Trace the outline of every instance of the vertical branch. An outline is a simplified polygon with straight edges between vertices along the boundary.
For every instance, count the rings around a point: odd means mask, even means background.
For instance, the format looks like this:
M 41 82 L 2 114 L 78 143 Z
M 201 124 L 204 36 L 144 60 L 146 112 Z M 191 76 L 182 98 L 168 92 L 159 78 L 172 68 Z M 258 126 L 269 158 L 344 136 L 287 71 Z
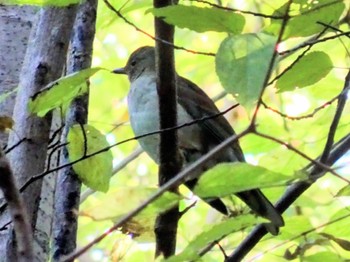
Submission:
M 51 118 L 50 114 L 43 118 L 31 115 L 27 106 L 31 96 L 32 96 L 50 82 L 60 77 L 64 66 L 71 30 L 75 15 L 75 5 L 63 8 L 48 7 L 40 10 L 37 25 L 32 31 L 21 73 L 19 84 L 19 88 L 14 109 L 13 118 L 15 122 L 15 132 L 10 133 L 9 146 L 16 144 L 21 139 L 26 138 L 25 141 L 12 150 L 8 158 L 18 183 L 22 184 L 30 178 L 44 171 Z M 23 194 L 23 198 L 28 212 L 30 223 L 33 227 L 36 221 L 42 181 L 37 181 L 29 186 Z M 1 249 L 0 252 L 7 261 L 18 261 L 14 254 L 14 250 L 17 242 L 14 241 L 12 229 L 10 228 L 0 242 L 6 245 L 6 250 Z
M 177 124 L 176 77 L 174 59 L 174 54 L 172 46 L 164 44 L 164 42 L 156 41 L 156 61 L 157 83 L 157 88 L 159 100 L 160 124 L 160 128 L 163 129 L 176 126 Z M 180 216 L 178 205 L 157 217 L 155 228 L 156 240 L 156 256 L 161 255 L 168 257 L 175 253 L 177 228 L 178 221 Z M 178 150 L 177 133 L 174 129 L 173 131 L 160 133 L 160 149 L 159 185 L 161 186 L 175 176 L 181 169 L 181 162 Z M 173 44 L 174 32 L 174 27 L 166 23 L 159 18 L 155 18 L 155 35 L 157 39 L 162 39 Z M 154 8 L 164 7 L 172 4 L 172 0 L 154 0 Z M 176 187 L 171 190 L 176 191 Z
M 71 166 L 59 171 L 57 179 L 55 203 L 55 218 L 53 228 L 54 233 L 52 251 L 52 261 L 58 261 L 64 256 L 74 251 L 76 247 L 76 242 L 78 217 L 77 212 L 79 210 L 81 183 Z M 67 71 L 68 74 L 91 67 L 92 48 L 95 32 L 95 28 L 97 4 L 97 0 L 86 0 L 79 8 L 74 26 L 73 37 L 71 41 Z M 77 124 L 83 125 L 87 123 L 88 111 L 88 93 L 75 99 L 67 112 L 66 119 L 66 123 L 61 143 L 66 143 L 69 129 L 72 125 Z M 68 154 L 67 147 L 64 147 L 61 159 L 61 164 L 70 163 Z

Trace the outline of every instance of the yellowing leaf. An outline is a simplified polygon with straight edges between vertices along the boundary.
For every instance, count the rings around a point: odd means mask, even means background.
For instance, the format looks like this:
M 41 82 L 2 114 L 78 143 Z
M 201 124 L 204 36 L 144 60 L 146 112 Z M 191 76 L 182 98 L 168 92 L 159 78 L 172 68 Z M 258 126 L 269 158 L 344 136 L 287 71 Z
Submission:
M 5 129 L 12 129 L 12 128 L 14 124 L 14 122 L 12 118 L 8 116 L 0 116 L 0 132 L 3 132 L 7 130 Z
M 104 192 L 108 191 L 110 178 L 112 174 L 112 163 L 113 157 L 111 152 L 109 149 L 96 155 L 83 160 L 73 165 L 73 168 L 82 182 L 87 186 L 95 190 Z M 88 125 L 81 126 L 79 125 L 75 125 L 70 128 L 67 139 L 69 143 L 68 145 L 69 159 L 71 162 L 96 152 L 109 146 L 104 135 L 98 130 L 92 126 Z

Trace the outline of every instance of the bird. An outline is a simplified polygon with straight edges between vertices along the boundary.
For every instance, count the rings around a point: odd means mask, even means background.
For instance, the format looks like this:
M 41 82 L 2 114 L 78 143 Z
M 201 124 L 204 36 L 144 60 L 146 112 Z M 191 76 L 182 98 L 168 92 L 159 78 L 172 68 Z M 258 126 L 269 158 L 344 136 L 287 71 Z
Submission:
M 151 46 L 143 46 L 134 51 L 130 56 L 125 66 L 111 71 L 116 74 L 123 74 L 127 75 L 130 83 L 130 87 L 127 98 L 128 110 L 132 129 L 136 136 L 142 135 L 156 131 L 160 129 L 160 123 L 158 95 L 156 84 L 156 71 L 155 48 Z M 184 166 L 188 165 L 192 163 L 229 137 L 235 134 L 234 130 L 224 116 L 218 115 L 217 117 L 209 119 L 205 121 L 199 121 L 195 124 L 178 129 L 178 145 L 180 153 L 183 158 Z M 197 119 L 218 114 L 220 111 L 204 91 L 191 81 L 176 74 L 177 100 L 177 124 L 180 125 L 191 122 Z M 264 223 L 265 227 L 272 235 L 278 235 L 280 227 L 284 226 L 284 222 L 281 215 L 272 204 L 259 189 L 254 189 L 235 194 L 247 204 L 254 213 L 271 221 L 270 223 Z M 236 142 L 213 159 L 207 162 L 203 169 L 199 172 L 204 172 L 219 163 L 228 162 L 245 162 L 244 154 L 238 142 Z M 140 138 L 138 141 L 146 153 L 159 165 L 159 150 L 160 136 L 157 134 Z M 229 215 L 229 211 L 225 204 L 218 198 L 212 199 L 203 199 L 210 205 L 217 210 L 225 215 Z M 192 179 L 184 183 L 190 190 L 196 185 L 197 179 Z

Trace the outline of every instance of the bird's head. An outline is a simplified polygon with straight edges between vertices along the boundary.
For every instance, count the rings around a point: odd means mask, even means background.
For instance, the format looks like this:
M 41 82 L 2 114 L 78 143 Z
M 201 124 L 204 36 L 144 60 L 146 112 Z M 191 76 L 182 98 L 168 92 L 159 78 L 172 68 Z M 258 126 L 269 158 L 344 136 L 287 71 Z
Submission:
M 125 67 L 113 70 L 113 73 L 120 74 L 127 74 L 130 81 L 136 80 L 141 74 L 149 72 L 154 72 L 155 70 L 155 51 L 154 47 L 149 46 L 145 46 L 139 48 L 133 52 L 129 58 Z

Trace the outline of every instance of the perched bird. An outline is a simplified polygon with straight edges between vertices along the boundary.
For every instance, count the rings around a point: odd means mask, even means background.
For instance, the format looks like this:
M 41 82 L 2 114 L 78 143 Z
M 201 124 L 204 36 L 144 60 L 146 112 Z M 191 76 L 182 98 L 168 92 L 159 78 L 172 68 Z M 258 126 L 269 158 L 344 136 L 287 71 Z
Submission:
M 142 135 L 160 129 L 158 98 L 156 83 L 155 58 L 155 51 L 154 47 L 146 46 L 140 48 L 133 52 L 124 68 L 115 69 L 113 72 L 117 74 L 126 74 L 130 82 L 130 89 L 128 95 L 128 107 L 131 125 L 136 136 Z M 222 115 L 209 120 L 201 121 L 196 124 L 182 128 L 178 130 L 178 140 L 180 153 L 183 157 L 184 165 L 192 163 L 206 153 L 226 139 L 234 134 L 234 130 L 228 122 Z M 218 114 L 219 110 L 214 103 L 197 85 L 186 79 L 177 75 L 177 102 L 178 126 L 204 117 Z M 270 220 L 272 222 L 266 225 L 267 230 L 274 235 L 278 234 L 279 227 L 283 226 L 284 222 L 282 217 L 260 190 L 256 189 L 238 193 L 237 196 L 243 200 L 255 213 Z M 200 171 L 202 172 L 212 167 L 221 162 L 226 162 L 245 161 L 242 150 L 237 142 L 225 150 L 213 160 L 207 162 L 205 167 Z M 138 139 L 141 146 L 156 163 L 159 164 L 159 145 L 160 139 L 159 135 L 153 135 Z M 219 198 L 204 200 L 223 214 L 227 215 L 228 211 L 225 205 Z M 184 183 L 191 189 L 196 183 L 196 178 Z

